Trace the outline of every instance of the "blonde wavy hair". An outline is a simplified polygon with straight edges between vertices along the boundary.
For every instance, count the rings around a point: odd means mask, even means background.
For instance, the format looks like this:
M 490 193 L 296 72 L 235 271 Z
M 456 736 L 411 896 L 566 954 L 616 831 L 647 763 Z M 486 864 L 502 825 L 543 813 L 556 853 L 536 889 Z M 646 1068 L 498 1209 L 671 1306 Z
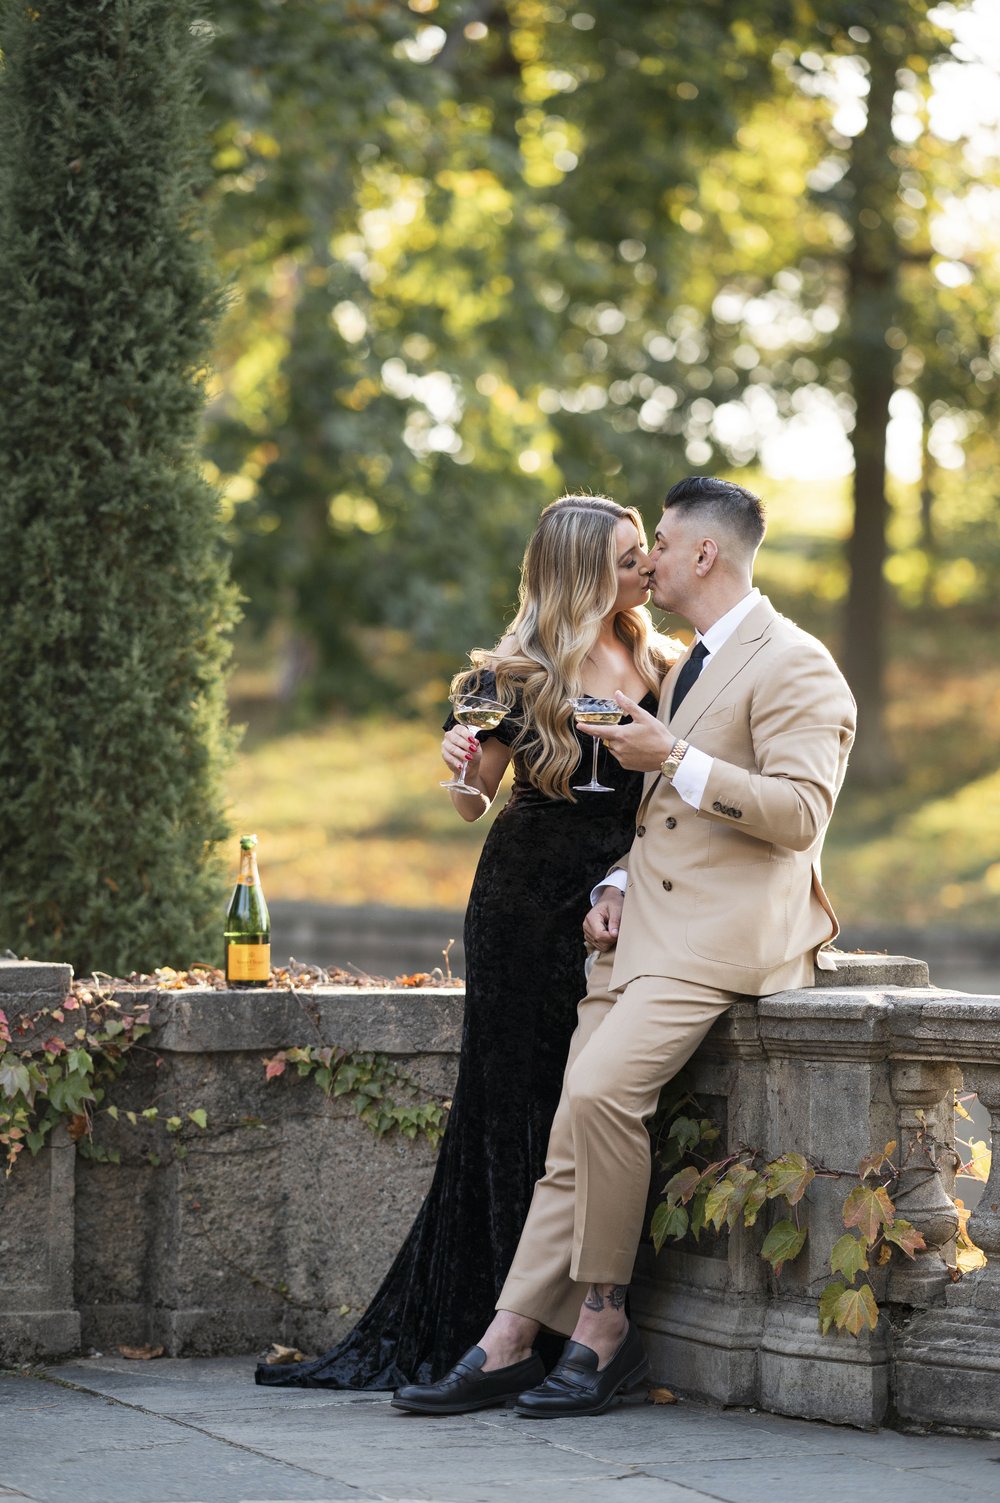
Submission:
M 579 746 L 567 701 L 581 694 L 582 667 L 618 594 L 617 523 L 626 518 L 635 526 L 641 548 L 647 547 L 640 513 L 602 496 L 567 495 L 546 506 L 528 543 L 522 561 L 518 611 L 508 631 L 494 649 L 469 652 L 473 667 L 454 676 L 451 693 L 474 693 L 484 670 L 495 672 L 498 698 L 511 706 L 520 692 L 524 721 L 512 748 L 523 755 L 530 781 L 547 796 L 576 802 L 568 781 L 580 762 Z M 656 633 L 645 605 L 616 613 L 614 632 L 629 649 L 639 675 L 651 690 L 658 691 L 663 674 L 683 649 L 681 644 Z

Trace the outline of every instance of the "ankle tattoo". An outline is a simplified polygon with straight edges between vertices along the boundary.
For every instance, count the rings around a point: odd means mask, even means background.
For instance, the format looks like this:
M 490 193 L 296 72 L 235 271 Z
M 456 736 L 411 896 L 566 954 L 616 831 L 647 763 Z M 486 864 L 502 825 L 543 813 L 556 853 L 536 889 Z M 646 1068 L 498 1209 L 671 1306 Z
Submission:
M 629 1286 L 620 1284 L 603 1286 L 591 1285 L 583 1302 L 584 1308 L 598 1314 L 607 1306 L 615 1310 L 623 1310 Z M 602 1289 L 607 1292 L 602 1294 Z

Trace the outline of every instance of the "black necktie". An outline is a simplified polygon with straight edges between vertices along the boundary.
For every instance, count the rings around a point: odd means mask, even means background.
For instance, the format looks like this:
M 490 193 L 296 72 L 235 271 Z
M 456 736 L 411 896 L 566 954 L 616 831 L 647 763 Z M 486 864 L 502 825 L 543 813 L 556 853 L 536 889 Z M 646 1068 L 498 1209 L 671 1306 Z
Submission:
M 695 645 L 689 657 L 680 670 L 674 688 L 671 709 L 671 717 L 676 714 L 683 700 L 699 676 L 705 659 L 708 655 L 708 650 L 700 639 Z

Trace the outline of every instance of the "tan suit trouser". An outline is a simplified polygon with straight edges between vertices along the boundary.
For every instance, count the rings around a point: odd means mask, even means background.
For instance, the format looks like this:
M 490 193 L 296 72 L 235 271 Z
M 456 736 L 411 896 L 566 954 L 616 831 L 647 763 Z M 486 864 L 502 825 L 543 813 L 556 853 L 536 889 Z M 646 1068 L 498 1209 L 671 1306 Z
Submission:
M 696 983 L 651 976 L 637 977 L 619 992 L 609 991 L 612 955 L 601 955 L 594 966 L 587 995 L 580 1003 L 560 1100 L 551 1131 L 544 1177 L 537 1182 L 522 1236 L 496 1308 L 526 1316 L 567 1335 L 575 1326 L 588 1285 L 630 1283 L 648 1196 L 651 1150 L 645 1122 L 655 1112 L 661 1087 L 679 1071 L 716 1020 L 737 996 Z

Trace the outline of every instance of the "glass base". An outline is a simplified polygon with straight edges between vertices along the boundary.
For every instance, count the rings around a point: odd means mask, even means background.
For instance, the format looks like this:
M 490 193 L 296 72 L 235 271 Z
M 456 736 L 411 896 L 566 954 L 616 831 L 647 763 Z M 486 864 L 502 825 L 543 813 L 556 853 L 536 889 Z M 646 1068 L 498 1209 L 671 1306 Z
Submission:
M 572 791 L 599 792 L 614 792 L 615 789 L 601 784 L 596 781 L 592 781 L 585 785 L 572 785 Z
M 442 788 L 463 793 L 482 798 L 483 796 L 480 790 L 471 786 L 466 783 L 454 780 L 439 783 Z

